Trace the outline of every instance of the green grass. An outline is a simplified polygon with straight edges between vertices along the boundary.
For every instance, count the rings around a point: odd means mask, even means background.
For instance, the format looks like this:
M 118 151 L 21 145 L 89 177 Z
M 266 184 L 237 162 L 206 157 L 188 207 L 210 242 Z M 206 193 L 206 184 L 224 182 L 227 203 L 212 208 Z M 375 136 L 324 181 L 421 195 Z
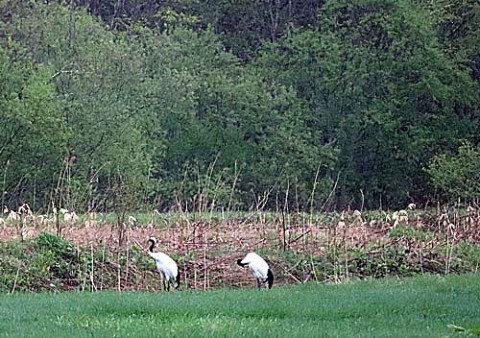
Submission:
M 247 290 L 185 291 L 166 293 L 117 293 L 113 292 L 91 293 L 0 294 L 0 337 L 7 337 L 448 337 L 458 335 L 447 325 L 452 324 L 471 329 L 480 326 L 480 275 L 469 274 L 457 276 L 422 276 L 405 279 L 392 279 L 361 281 L 339 285 L 311 284 L 274 288 L 268 291 Z

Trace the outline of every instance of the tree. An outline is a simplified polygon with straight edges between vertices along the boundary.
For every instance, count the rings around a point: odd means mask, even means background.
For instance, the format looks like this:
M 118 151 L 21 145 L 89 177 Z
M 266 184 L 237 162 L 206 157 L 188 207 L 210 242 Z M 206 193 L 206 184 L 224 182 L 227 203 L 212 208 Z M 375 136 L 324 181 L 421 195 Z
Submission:
M 190 201 L 206 187 L 198 188 L 199 176 L 214 175 L 207 180 L 221 182 L 225 198 L 222 202 L 224 207 L 230 203 L 230 192 L 233 186 L 243 198 L 236 200 L 244 206 L 252 205 L 257 197 L 267 191 L 278 189 L 286 190 L 286 177 L 301 182 L 297 188 L 304 207 L 311 193 L 313 179 L 319 167 L 324 171 L 332 162 L 332 149 L 314 147 L 312 143 L 313 137 L 304 128 L 304 114 L 308 111 L 297 98 L 295 92 L 279 84 L 264 82 L 264 78 L 257 75 L 256 69 L 246 69 L 235 55 L 224 51 L 219 38 L 210 30 L 199 32 L 179 28 L 158 37 L 139 33 L 141 44 L 150 46 L 145 67 L 151 76 L 150 96 L 154 98 L 165 97 L 164 102 L 151 101 L 149 105 L 157 114 L 156 133 L 165 132 L 165 156 L 157 158 L 154 165 L 156 169 L 155 177 L 164 182 L 161 187 L 162 195 L 172 196 L 162 202 L 167 206 L 173 204 L 172 197 Z M 274 205 L 275 196 L 270 196 L 270 206 Z M 238 170 L 242 175 L 237 178 Z
M 283 0 L 271 0 L 267 1 L 251 0 L 241 2 L 228 0 L 217 1 L 205 0 L 173 0 L 136 1 L 128 0 L 120 1 L 76 0 L 75 5 L 85 7 L 92 15 L 101 17 L 112 29 L 127 30 L 133 25 L 141 23 L 149 27 L 164 31 L 173 23 L 182 22 L 183 27 L 201 30 L 212 27 L 219 36 L 227 49 L 245 61 L 249 60 L 263 41 L 275 41 L 282 36 L 289 25 L 293 25 L 303 27 L 316 26 L 318 20 L 317 12 L 325 0 L 303 0 L 299 1 Z
M 473 0 L 443 0 L 428 3 L 434 21 L 438 29 L 438 35 L 444 52 L 458 63 L 470 70 L 471 77 L 480 84 L 480 53 L 476 47 L 480 42 L 480 2 Z
M 366 0 L 354 3 L 341 1 L 329 1 L 321 10 L 318 30 L 293 30 L 283 41 L 268 48 L 256 62 L 270 74 L 275 74 L 273 70 L 283 69 L 282 73 L 273 76 L 286 84 L 295 86 L 299 95 L 307 101 L 315 117 L 315 128 L 324 131 L 325 138 L 320 142 L 334 142 L 340 148 L 338 171 L 340 179 L 337 194 L 338 207 L 350 204 L 372 208 L 381 206 L 402 207 L 411 199 L 421 200 L 427 189 L 428 178 L 421 169 L 427 165 L 428 159 L 443 149 L 455 147 L 462 137 L 471 137 L 471 118 L 458 113 L 474 104 L 474 87 L 466 72 L 445 56 L 439 46 L 427 11 L 420 6 L 413 6 L 407 1 L 388 1 Z
M 58 184 L 47 186 L 42 193 L 55 191 L 55 205 L 85 209 L 87 205 L 105 208 L 111 207 L 112 196 L 118 196 L 117 191 L 128 191 L 136 197 L 130 199 L 132 206 L 144 192 L 149 175 L 151 154 L 147 146 L 144 120 L 140 113 L 140 107 L 131 104 L 141 95 L 143 74 L 140 68 L 142 64 L 138 54 L 130 48 L 122 35 L 115 35 L 83 11 L 78 11 L 74 8 L 53 4 L 21 4 L 15 7 L 10 3 L 11 20 L 2 26 L 2 35 L 9 37 L 30 54 L 36 67 L 49 69 L 50 101 L 40 92 L 32 93 L 31 98 L 49 107 L 55 107 L 59 120 L 51 137 L 45 136 L 48 141 L 55 142 L 54 135 L 64 126 L 70 131 L 63 143 L 63 157 L 69 159 L 64 163 L 48 163 L 56 168 Z M 96 190 L 95 202 L 92 199 L 91 190 Z M 41 121 L 48 124 L 45 113 Z
M 0 100 L 0 165 L 3 169 L 2 200 L 2 209 L 5 203 L 11 208 L 15 208 L 19 205 L 28 202 L 33 207 L 42 207 L 48 199 L 48 190 L 55 182 L 55 177 L 62 164 L 65 154 L 68 129 L 63 120 L 59 106 L 55 101 L 55 90 L 51 80 L 53 72 L 48 66 L 38 65 L 32 62 L 28 53 L 9 38 L 6 44 L 7 49 L 0 46 L 0 90 L 2 94 Z

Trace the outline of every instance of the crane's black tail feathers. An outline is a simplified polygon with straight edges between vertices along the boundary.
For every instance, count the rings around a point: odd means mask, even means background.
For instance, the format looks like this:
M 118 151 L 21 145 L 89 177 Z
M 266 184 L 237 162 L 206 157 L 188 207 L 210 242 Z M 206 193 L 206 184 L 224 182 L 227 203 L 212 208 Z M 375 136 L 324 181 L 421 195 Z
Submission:
M 272 272 L 271 269 L 268 269 L 267 276 L 267 281 L 268 287 L 270 290 L 273 284 L 274 277 Z

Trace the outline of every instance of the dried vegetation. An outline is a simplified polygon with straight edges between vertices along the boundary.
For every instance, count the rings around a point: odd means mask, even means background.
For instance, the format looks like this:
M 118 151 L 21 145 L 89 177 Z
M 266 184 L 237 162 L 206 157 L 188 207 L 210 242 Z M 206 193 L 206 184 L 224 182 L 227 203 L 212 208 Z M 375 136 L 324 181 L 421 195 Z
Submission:
M 480 214 L 477 208 L 441 210 L 404 210 L 393 212 L 373 212 L 345 211 L 341 213 L 306 214 L 288 214 L 260 212 L 219 214 L 215 213 L 153 213 L 131 216 L 119 227 L 114 215 L 91 214 L 79 217 L 74 212 L 62 211 L 60 216 L 34 215 L 28 206 L 23 205 L 17 213 L 5 209 L 5 217 L 0 218 L 0 245 L 3 278 L 0 282 L 1 290 L 12 292 L 23 290 L 103 290 L 107 289 L 128 290 L 160 290 L 160 277 L 145 252 L 147 239 L 152 235 L 160 240 L 159 249 L 171 255 L 179 264 L 183 288 L 208 289 L 223 287 L 254 287 L 254 281 L 248 272 L 236 266 L 235 260 L 251 250 L 255 250 L 267 258 L 275 274 L 277 284 L 300 283 L 313 280 L 324 282 L 340 282 L 353 278 L 383 277 L 390 275 L 406 276 L 419 273 L 459 273 L 477 270 L 480 263 Z M 15 256 L 13 248 L 21 246 L 22 253 Z

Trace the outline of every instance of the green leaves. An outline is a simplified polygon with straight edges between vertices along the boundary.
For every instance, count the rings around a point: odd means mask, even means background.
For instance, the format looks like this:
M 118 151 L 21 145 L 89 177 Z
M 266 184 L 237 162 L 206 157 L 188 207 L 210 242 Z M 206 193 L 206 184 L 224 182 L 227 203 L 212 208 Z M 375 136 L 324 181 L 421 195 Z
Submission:
M 0 58 L 1 95 L 0 163 L 6 168 L 4 190 L 12 193 L 9 204 L 42 196 L 42 206 L 54 190 L 60 197 L 54 202 L 70 208 L 101 205 L 107 209 L 115 190 L 127 194 L 126 201 L 153 201 L 153 195 L 167 195 L 164 208 L 174 203 L 176 194 L 184 188 L 185 168 L 215 176 L 231 189 L 224 202 L 237 195 L 237 205 L 253 205 L 258 195 L 270 195 L 267 205 L 274 206 L 273 190 L 279 196 L 295 186 L 296 196 L 283 196 L 300 208 L 312 203 L 312 190 L 316 190 L 317 207 L 329 196 L 336 181 L 332 207 L 342 208 L 348 205 L 403 207 L 411 198 L 418 200 L 431 193 L 425 168 L 433 156 L 456 149 L 462 139 L 478 141 L 478 92 L 475 42 L 478 4 L 465 0 L 427 4 L 422 2 L 366 0 L 356 2 L 337 0 L 322 4 L 318 15 L 283 2 L 238 4 L 183 1 L 170 10 L 165 4 L 155 4 L 143 21 L 136 20 L 143 9 L 129 4 L 93 6 L 90 10 L 109 19 L 112 30 L 80 8 L 53 3 L 1 3 L 0 13 L 8 13 L 0 24 L 3 45 Z M 197 189 L 189 189 L 181 198 L 192 201 Z M 127 8 L 132 10 L 132 24 L 121 14 Z M 214 28 L 200 29 L 200 23 L 211 22 Z M 107 13 L 112 5 L 116 13 Z M 217 11 L 206 13 L 209 6 Z
M 305 99 L 316 123 L 317 136 L 324 142 L 334 142 L 340 151 L 336 172 L 342 172 L 338 193 L 359 204 L 366 197 L 368 207 L 377 207 L 385 198 L 389 205 L 403 207 L 407 201 L 407 197 L 424 188 L 425 178 L 420 170 L 437 151 L 457 143 L 459 132 L 471 130 L 471 121 L 467 116 L 455 114 L 459 110 L 472 108 L 475 96 L 473 83 L 465 72 L 443 55 L 436 39 L 436 34 L 427 11 L 406 1 L 385 1 L 367 0 L 354 3 L 340 0 L 328 2 L 321 10 L 318 30 L 293 30 L 281 43 L 274 45 L 263 52 L 258 64 L 282 84 L 294 86 L 300 97 Z M 284 70 L 277 76 L 274 70 Z
M 55 100 L 55 91 L 50 80 L 53 72 L 47 65 L 35 65 L 27 56 L 20 57 L 14 50 L 21 51 L 21 46 L 10 42 L 15 49 L 6 50 L 0 47 L 0 79 L 2 96 L 0 96 L 0 121 L 0 164 L 4 169 L 4 179 L 1 193 L 6 192 L 8 198 L 18 198 L 18 190 L 33 190 L 33 186 L 41 187 L 49 184 L 51 179 L 62 159 L 68 133 L 60 112 L 59 106 Z
M 477 199 L 480 195 L 480 176 L 478 169 L 480 162 L 480 149 L 468 143 L 466 143 L 459 147 L 457 153 L 444 153 L 433 157 L 429 164 L 427 171 L 430 175 L 432 184 L 443 196 L 444 200 L 456 200 L 460 198 L 466 201 L 472 201 Z

